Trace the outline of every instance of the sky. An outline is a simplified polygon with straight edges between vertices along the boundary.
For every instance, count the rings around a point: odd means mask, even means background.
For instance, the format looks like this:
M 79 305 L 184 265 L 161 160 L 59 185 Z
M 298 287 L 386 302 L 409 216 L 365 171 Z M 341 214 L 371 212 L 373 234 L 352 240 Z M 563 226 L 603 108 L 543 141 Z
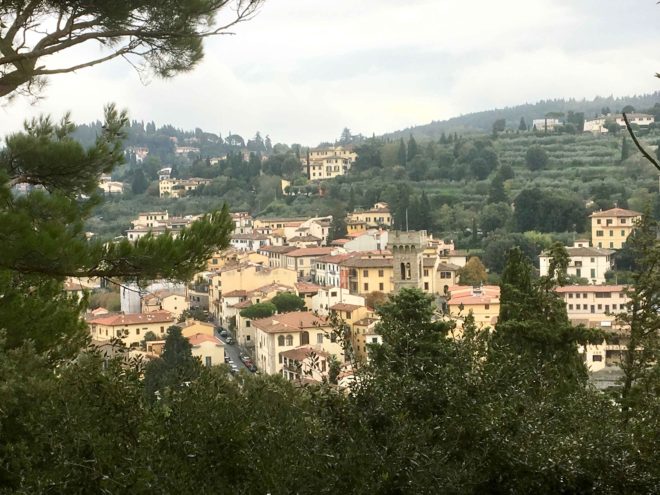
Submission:
M 237 27 L 233 36 L 220 36 L 206 41 L 204 60 L 192 71 L 168 80 L 142 77 L 122 59 L 71 74 L 53 76 L 38 103 L 20 97 L 9 103 L 0 103 L 0 137 L 19 129 L 24 119 L 44 113 L 60 116 L 68 110 L 78 124 L 101 119 L 103 105 L 111 101 L 128 110 L 131 118 L 192 130 L 196 127 L 226 136 L 231 132 L 250 138 L 258 131 L 277 142 L 313 145 L 338 138 L 344 127 L 366 135 L 385 133 L 463 114 L 553 98 L 637 95 L 660 90 L 660 79 L 653 77 L 660 67 L 657 48 L 660 44 L 660 9 L 655 0 L 354 0 L 266 0 L 257 17 Z M 54 65 L 80 62 L 80 57 L 99 53 L 94 45 L 44 62 Z

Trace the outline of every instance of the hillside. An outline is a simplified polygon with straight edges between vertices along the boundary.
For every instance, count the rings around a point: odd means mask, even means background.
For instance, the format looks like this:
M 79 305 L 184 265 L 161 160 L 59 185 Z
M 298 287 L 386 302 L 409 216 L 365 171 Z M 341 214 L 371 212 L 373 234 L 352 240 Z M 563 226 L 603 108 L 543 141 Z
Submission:
M 543 100 L 532 104 L 528 103 L 511 107 L 482 111 L 459 116 L 446 120 L 433 122 L 404 129 L 385 134 L 384 138 L 397 139 L 401 137 L 408 138 L 411 133 L 417 138 L 423 138 L 438 139 L 442 133 L 456 132 L 460 134 L 491 131 L 493 122 L 499 119 L 506 119 L 507 128 L 517 129 L 522 116 L 528 124 L 535 118 L 541 118 L 550 112 L 583 112 L 587 119 L 601 113 L 602 108 L 608 108 L 613 112 L 618 112 L 628 104 L 638 110 L 649 109 L 660 101 L 660 92 L 655 92 L 651 94 L 619 97 L 597 97 L 591 100 L 563 99 Z

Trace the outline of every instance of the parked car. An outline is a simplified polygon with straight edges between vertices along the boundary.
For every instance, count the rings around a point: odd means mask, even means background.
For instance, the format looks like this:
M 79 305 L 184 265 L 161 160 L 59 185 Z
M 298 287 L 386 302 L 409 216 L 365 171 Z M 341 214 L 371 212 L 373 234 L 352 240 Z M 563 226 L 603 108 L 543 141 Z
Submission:
M 225 363 L 229 363 L 231 360 L 229 356 L 227 355 L 224 356 L 224 361 Z
M 229 335 L 228 334 L 227 330 L 223 329 L 220 332 L 220 336 L 224 338 L 225 338 Z
M 227 336 L 225 340 L 226 340 L 226 344 L 231 345 L 235 344 L 235 340 L 231 336 Z
M 252 363 L 251 363 L 246 367 L 250 370 L 249 371 L 253 372 L 253 373 L 257 371 L 257 367 Z
M 233 363 L 230 367 L 230 371 L 233 373 L 237 373 L 239 370 L 239 368 L 234 364 Z
M 251 360 L 250 356 L 244 353 L 240 353 L 240 358 L 243 363 L 247 363 L 246 362 Z

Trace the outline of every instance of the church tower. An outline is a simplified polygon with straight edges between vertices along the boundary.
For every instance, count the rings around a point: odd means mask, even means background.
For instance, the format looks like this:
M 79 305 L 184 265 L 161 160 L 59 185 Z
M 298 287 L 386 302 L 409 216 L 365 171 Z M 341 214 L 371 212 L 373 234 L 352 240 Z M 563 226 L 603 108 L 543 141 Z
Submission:
M 426 231 L 390 231 L 388 241 L 388 248 L 392 253 L 393 257 L 394 287 L 396 293 L 402 288 L 416 288 L 423 289 L 422 273 L 423 253 L 428 244 Z

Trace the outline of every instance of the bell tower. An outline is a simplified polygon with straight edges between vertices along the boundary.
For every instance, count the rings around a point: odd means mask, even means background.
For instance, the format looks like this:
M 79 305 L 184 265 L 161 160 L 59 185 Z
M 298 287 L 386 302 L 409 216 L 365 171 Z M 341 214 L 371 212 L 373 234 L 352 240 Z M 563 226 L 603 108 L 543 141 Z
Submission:
M 427 245 L 427 235 L 426 231 L 390 231 L 388 241 L 388 248 L 392 253 L 393 257 L 394 287 L 396 293 L 402 288 L 417 288 L 422 289 L 423 285 L 422 278 L 422 272 L 423 252 Z

